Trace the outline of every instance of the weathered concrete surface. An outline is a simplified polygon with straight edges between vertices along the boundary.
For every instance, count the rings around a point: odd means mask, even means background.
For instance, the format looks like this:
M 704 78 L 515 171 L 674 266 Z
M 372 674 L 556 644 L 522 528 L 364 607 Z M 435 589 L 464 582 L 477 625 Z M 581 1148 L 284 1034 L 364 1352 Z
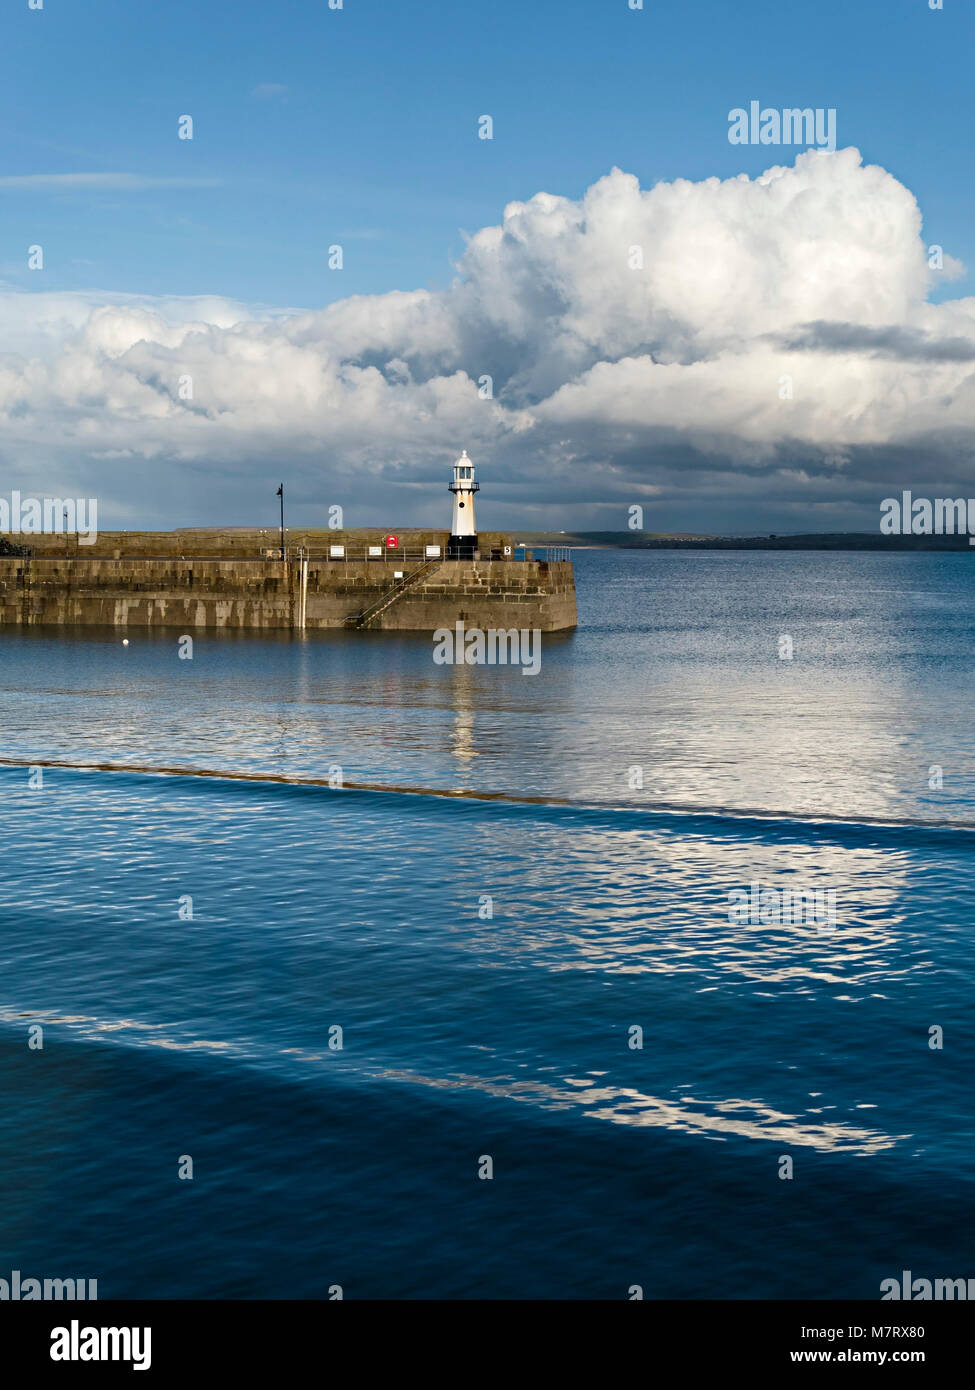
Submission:
M 449 561 L 436 568 L 381 616 L 381 626 L 392 629 L 435 629 L 462 620 L 469 626 L 553 631 L 577 626 L 576 599 L 573 568 L 570 562 L 512 561 Z
M 0 623 L 40 625 L 78 624 L 126 627 L 296 629 L 300 620 L 300 563 L 249 559 L 109 558 L 83 555 L 0 557 Z M 442 561 L 378 617 L 375 625 L 382 629 L 431 630 L 463 620 L 468 626 L 559 630 L 577 625 L 573 567 L 569 562 L 485 560 L 468 562 Z M 340 628 L 391 589 L 394 566 L 385 562 L 309 560 L 306 619 L 307 629 Z M 407 574 L 421 562 L 401 565 Z

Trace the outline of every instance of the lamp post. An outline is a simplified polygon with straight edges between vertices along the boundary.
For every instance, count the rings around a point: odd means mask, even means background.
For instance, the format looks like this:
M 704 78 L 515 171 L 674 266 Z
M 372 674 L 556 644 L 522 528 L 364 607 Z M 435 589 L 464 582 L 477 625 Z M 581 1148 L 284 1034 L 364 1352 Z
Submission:
M 284 485 L 281 483 L 276 495 L 280 498 L 280 541 L 281 557 L 282 563 L 285 559 L 284 520 Z

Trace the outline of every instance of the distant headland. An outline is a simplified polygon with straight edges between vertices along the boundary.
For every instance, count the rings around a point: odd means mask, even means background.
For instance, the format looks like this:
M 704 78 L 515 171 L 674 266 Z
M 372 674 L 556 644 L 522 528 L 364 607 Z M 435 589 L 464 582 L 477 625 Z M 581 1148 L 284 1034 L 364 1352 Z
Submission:
M 775 534 L 736 536 L 689 533 L 661 533 L 618 531 L 589 531 L 553 532 L 519 531 L 516 537 L 521 544 L 536 547 L 559 544 L 571 548 L 737 550 L 895 551 L 957 551 L 975 553 L 966 534 L 923 535 L 884 535 L 877 532 L 858 532 Z

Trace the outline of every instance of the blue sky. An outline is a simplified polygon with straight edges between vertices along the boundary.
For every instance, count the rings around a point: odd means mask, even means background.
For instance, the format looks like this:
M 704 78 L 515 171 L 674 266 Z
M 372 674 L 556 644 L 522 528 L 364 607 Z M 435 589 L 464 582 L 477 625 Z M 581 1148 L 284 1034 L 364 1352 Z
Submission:
M 967 0 L 946 0 L 943 12 L 931 12 L 925 0 L 824 0 L 810 5 L 720 0 L 646 0 L 646 10 L 630 11 L 625 0 L 494 0 L 488 5 L 346 0 L 340 12 L 316 1 L 172 0 L 156 7 L 119 0 L 46 0 L 44 11 L 29 11 L 25 1 L 4 11 L 0 64 L 6 176 L 100 172 L 199 181 L 198 186 L 78 190 L 0 188 L 3 279 L 36 290 L 22 253 L 28 243 L 45 245 L 44 289 L 105 289 L 153 294 L 213 294 L 283 306 L 315 307 L 347 294 L 445 285 L 468 232 L 498 221 L 504 204 L 544 190 L 576 198 L 614 163 L 649 185 L 660 179 L 757 174 L 771 162 L 768 149 L 730 146 L 726 113 L 754 98 L 769 106 L 835 106 L 840 140 L 891 171 L 915 193 L 925 215 L 925 234 L 967 263 L 975 262 L 971 140 L 975 13 Z M 336 241 L 346 248 L 342 272 L 327 270 L 325 249 Z M 485 112 L 494 116 L 494 140 L 476 140 L 476 119 Z M 178 115 L 194 116 L 193 142 L 176 140 Z
M 811 3 L 630 0 L 495 0 L 489 5 L 309 0 L 169 0 L 162 6 L 122 0 L 15 0 L 0 20 L 0 330 L 0 472 L 24 492 L 99 496 L 102 527 L 264 519 L 269 474 L 286 477 L 298 520 L 320 524 L 338 502 L 349 524 L 440 524 L 443 477 L 462 446 L 483 466 L 482 525 L 620 529 L 633 503 L 645 505 L 647 529 L 740 531 L 874 528 L 880 499 L 903 487 L 975 491 L 975 199 L 971 180 L 975 11 L 967 0 L 815 0 Z M 836 108 L 839 154 L 808 159 L 795 148 L 730 144 L 728 112 L 749 106 Z M 943 275 L 924 268 L 932 242 L 950 258 Z M 635 239 L 647 261 L 635 278 L 625 260 Z M 28 269 L 27 248 L 43 246 L 43 270 Z M 476 138 L 481 115 L 494 120 L 493 140 Z M 182 115 L 193 117 L 193 140 L 177 139 Z M 343 268 L 328 268 L 330 245 L 343 246 Z

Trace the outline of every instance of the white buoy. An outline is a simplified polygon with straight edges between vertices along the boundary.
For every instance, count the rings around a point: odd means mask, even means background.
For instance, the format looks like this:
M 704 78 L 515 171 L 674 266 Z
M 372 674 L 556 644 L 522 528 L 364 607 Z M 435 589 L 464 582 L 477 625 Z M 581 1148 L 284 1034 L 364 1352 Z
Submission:
M 129 644 L 129 639 L 123 639 L 122 641 L 122 645 L 124 646 L 128 646 Z

